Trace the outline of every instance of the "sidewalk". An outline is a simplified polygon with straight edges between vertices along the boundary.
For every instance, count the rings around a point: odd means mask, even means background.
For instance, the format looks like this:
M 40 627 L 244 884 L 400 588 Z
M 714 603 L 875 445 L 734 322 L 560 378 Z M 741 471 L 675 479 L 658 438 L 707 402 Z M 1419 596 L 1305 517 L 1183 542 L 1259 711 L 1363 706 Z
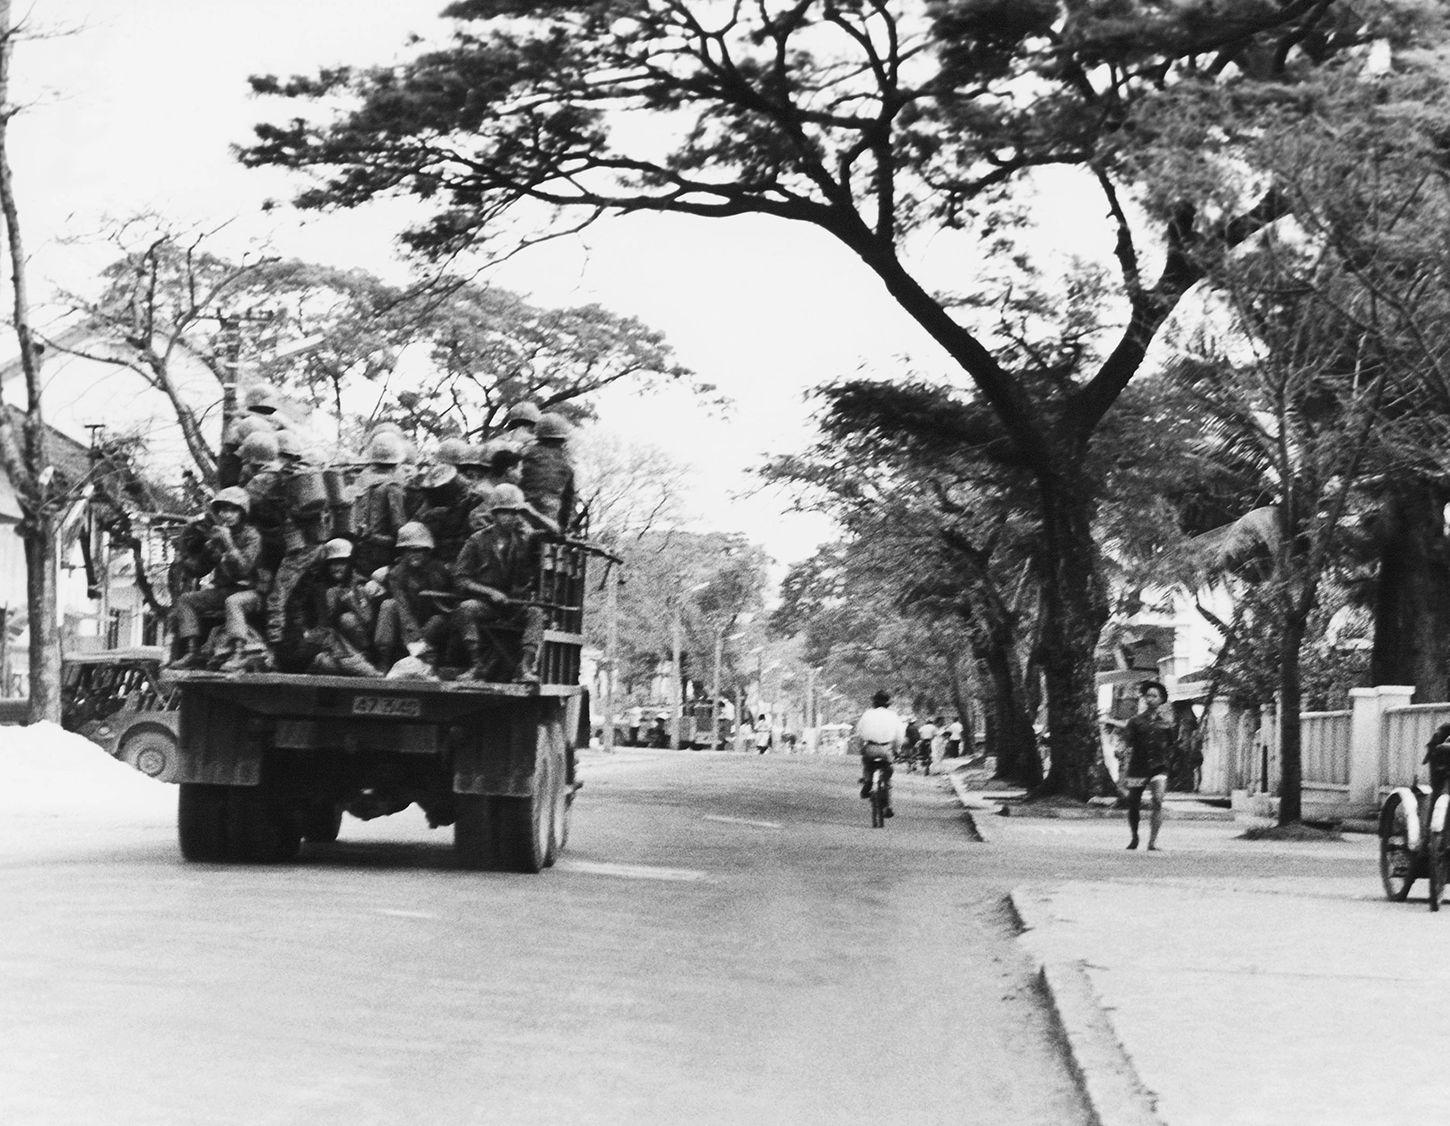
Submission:
M 1287 863 L 1312 873 L 1284 876 L 1123 878 L 1024 885 L 1011 896 L 1024 929 L 1021 944 L 1042 966 L 1045 985 L 1098 1118 L 1104 1124 L 1161 1122 L 1176 1126 L 1239 1126 L 1440 1121 L 1445 1113 L 1440 1075 L 1450 1044 L 1450 1023 L 1438 1001 L 1450 980 L 1450 907 L 1431 915 L 1419 882 L 1404 905 L 1387 902 L 1378 886 L 1376 838 L 1361 835 L 1323 844 L 1237 841 L 1242 825 L 1205 823 L 1165 828 L 1165 838 L 1179 858 L 1242 859 L 1247 870 L 1271 871 Z M 973 818 L 988 843 L 1025 850 L 1065 838 L 1044 836 L 1042 824 L 978 811 Z M 1073 822 L 1069 846 L 1089 852 L 1122 850 L 1122 821 Z

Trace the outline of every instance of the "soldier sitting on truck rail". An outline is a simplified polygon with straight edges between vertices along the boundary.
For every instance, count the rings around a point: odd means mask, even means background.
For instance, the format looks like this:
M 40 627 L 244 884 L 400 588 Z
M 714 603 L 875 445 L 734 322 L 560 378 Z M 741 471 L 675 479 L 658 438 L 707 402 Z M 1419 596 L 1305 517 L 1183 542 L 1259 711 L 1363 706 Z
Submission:
M 452 629 L 465 650 L 472 666 L 468 678 L 479 680 L 517 680 L 527 683 L 538 683 L 537 667 L 544 626 L 543 609 L 529 603 L 538 569 L 538 533 L 525 528 L 525 520 L 536 520 L 517 487 L 506 483 L 494 489 L 491 524 L 470 536 L 453 568 L 455 590 L 465 598 L 453 614 Z M 518 657 L 514 657 L 512 636 L 520 635 Z
M 245 645 L 249 632 L 246 620 L 247 608 L 255 605 L 255 585 L 262 538 L 247 519 L 251 500 L 244 489 L 234 486 L 220 490 L 210 502 L 208 516 L 190 525 L 180 541 L 183 566 L 196 578 L 210 574 L 212 585 L 180 595 L 174 609 L 174 630 L 179 642 L 179 652 L 173 668 L 196 668 L 207 660 L 201 648 L 204 621 L 224 614 L 223 645 L 227 653 Z
M 408 654 L 421 643 L 434 652 L 440 650 L 446 641 L 449 609 L 434 592 L 448 592 L 454 584 L 449 568 L 434 557 L 434 539 L 422 523 L 410 522 L 403 525 L 397 536 L 398 559 L 387 571 L 383 584 L 386 595 L 379 608 L 373 641 L 379 664 L 386 669 Z
M 373 635 L 373 606 L 362 580 L 353 570 L 353 545 L 346 538 L 328 540 L 296 584 L 287 603 L 287 627 L 278 655 L 287 671 L 360 676 L 382 676 L 382 672 L 365 657 Z

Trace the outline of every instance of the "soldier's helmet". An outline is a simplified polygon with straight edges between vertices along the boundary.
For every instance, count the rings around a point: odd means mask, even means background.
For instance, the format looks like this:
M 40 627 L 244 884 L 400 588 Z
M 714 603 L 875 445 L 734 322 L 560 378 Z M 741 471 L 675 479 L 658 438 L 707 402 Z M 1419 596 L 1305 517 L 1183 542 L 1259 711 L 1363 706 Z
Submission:
M 535 429 L 535 436 L 540 440 L 563 440 L 568 438 L 571 432 L 571 427 L 568 421 L 561 415 L 553 413 L 546 413 L 540 417 Z
M 462 467 L 476 468 L 486 466 L 488 462 L 488 443 L 470 444 L 466 451 L 457 464 Z
M 209 505 L 214 514 L 219 505 L 228 505 L 240 509 L 244 514 L 248 514 L 250 510 L 250 498 L 245 489 L 237 486 L 230 486 L 215 493 Z
M 389 431 L 384 431 L 375 434 L 370 438 L 363 452 L 364 460 L 374 464 L 398 465 L 404 460 L 405 450 L 402 438 L 398 435 Z
M 322 557 L 325 562 L 331 562 L 343 560 L 351 560 L 353 556 L 353 545 L 348 539 L 338 537 L 327 541 L 322 550 Z
M 542 413 L 539 407 L 532 402 L 526 401 L 510 407 L 505 419 L 505 428 L 510 429 L 521 426 L 535 426 L 541 419 Z
M 445 487 L 458 478 L 458 470 L 456 464 L 441 463 L 428 467 L 421 475 L 418 482 L 420 487 L 427 490 L 434 490 Z
M 426 526 L 418 522 L 407 522 L 400 527 L 397 534 L 395 545 L 398 550 L 418 548 L 434 549 L 435 543 L 432 534 Z
M 302 441 L 293 430 L 279 430 L 276 436 L 279 451 L 282 455 L 300 460 L 306 456 Z
M 270 431 L 274 428 L 269 421 L 260 415 L 254 414 L 246 414 L 234 419 L 224 440 L 224 444 L 238 445 L 253 433 Z
M 525 506 L 525 496 L 519 487 L 510 483 L 503 483 L 493 487 L 493 496 L 491 500 L 491 509 L 495 511 L 500 510 L 516 510 Z
M 440 465 L 460 465 L 469 452 L 469 443 L 461 437 L 447 437 L 440 442 L 435 455 L 435 462 Z
M 280 404 L 280 400 L 276 393 L 271 387 L 264 384 L 259 384 L 248 388 L 243 397 L 243 405 L 245 410 L 258 414 L 270 415 L 276 412 Z
M 243 441 L 238 452 L 242 462 L 268 462 L 276 460 L 279 455 L 279 441 L 275 433 L 268 431 L 257 431 L 247 436 Z

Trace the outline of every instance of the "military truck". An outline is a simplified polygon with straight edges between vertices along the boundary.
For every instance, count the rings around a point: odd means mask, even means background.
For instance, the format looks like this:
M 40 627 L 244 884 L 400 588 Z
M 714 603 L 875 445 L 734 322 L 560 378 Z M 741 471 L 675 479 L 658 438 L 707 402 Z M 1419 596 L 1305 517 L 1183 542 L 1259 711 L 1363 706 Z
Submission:
M 298 856 L 303 842 L 336 841 L 344 813 L 365 819 L 398 813 L 416 802 L 434 827 L 452 825 L 455 855 L 460 867 L 536 873 L 552 864 L 566 845 L 576 782 L 575 747 L 587 744 L 588 700 L 579 680 L 588 545 L 560 538 L 543 543 L 534 602 L 546 611 L 538 683 L 475 682 L 441 670 L 442 679 L 403 679 L 276 673 L 167 672 L 163 678 L 179 700 L 179 743 L 174 777 L 179 785 L 178 830 L 181 853 L 189 861 L 261 863 L 288 861 Z

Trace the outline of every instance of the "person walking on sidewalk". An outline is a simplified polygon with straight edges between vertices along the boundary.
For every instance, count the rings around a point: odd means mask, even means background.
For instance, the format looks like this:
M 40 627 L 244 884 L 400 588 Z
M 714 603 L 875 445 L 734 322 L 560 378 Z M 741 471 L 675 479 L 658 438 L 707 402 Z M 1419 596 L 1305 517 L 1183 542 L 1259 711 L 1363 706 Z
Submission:
M 1167 699 L 1166 688 L 1159 681 L 1147 680 L 1140 684 L 1138 691 L 1145 707 L 1128 721 L 1123 731 L 1126 753 L 1122 783 L 1127 792 L 1130 833 L 1129 851 L 1138 848 L 1142 796 L 1145 788 L 1151 790 L 1150 828 L 1147 850 L 1157 850 L 1170 757 L 1177 733 L 1173 720 L 1161 711 Z

